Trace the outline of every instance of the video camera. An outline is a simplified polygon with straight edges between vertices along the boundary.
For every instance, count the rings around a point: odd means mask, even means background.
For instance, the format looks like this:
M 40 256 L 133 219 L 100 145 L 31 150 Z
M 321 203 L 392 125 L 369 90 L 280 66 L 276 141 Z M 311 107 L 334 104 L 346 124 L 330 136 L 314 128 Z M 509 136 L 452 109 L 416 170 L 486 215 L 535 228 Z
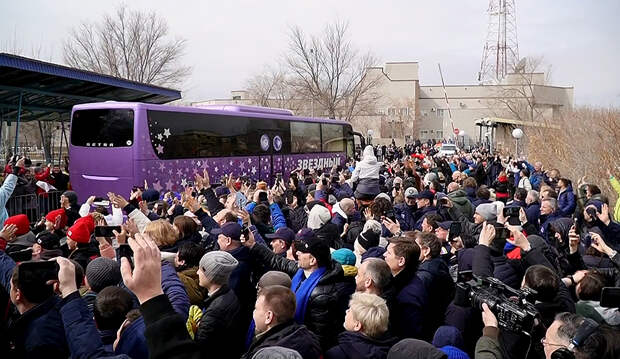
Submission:
M 482 310 L 482 304 L 486 303 L 496 317 L 499 325 L 502 329 L 519 333 L 522 332 L 530 333 L 533 327 L 535 317 L 539 314 L 533 303 L 536 292 L 530 289 L 516 290 L 508 286 L 496 278 L 490 277 L 480 277 L 474 276 L 473 280 L 461 283 L 457 283 L 454 303 L 459 306 L 466 307 L 473 307 Z

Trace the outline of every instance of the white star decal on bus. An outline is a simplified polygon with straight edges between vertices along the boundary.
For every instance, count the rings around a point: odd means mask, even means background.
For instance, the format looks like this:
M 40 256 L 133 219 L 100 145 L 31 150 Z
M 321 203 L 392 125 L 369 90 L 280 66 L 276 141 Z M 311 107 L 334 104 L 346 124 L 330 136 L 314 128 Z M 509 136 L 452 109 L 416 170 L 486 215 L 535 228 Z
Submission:
M 156 137 L 160 142 L 163 138 L 163 135 L 161 133 L 157 135 Z
M 181 169 L 178 169 L 176 173 L 179 177 L 183 175 L 183 173 Z
M 256 174 L 257 170 L 256 167 L 252 167 L 251 172 L 253 175 Z
M 233 167 L 231 166 L 233 166 L 233 161 L 231 161 L 233 160 L 229 161 L 229 166 Z
M 239 167 L 240 167 L 241 170 L 244 170 L 245 169 L 245 165 L 244 162 L 241 162 Z
M 214 170 L 215 172 L 219 172 L 219 168 L 216 166 Z
M 170 129 L 169 128 L 165 128 L 167 129 L 164 129 L 164 131 L 163 135 L 167 138 L 171 135 Z
M 164 147 L 160 144 L 161 145 L 157 145 L 156 149 L 158 154 L 162 154 L 164 149 Z
M 172 183 L 170 179 L 167 179 L 169 180 L 165 183 L 166 185 L 166 190 L 170 191 L 172 188 L 173 183 Z
M 248 158 L 248 164 L 251 164 L 252 163 L 252 159 L 250 158 Z
M 187 185 L 187 181 L 186 178 L 183 178 L 181 182 L 181 186 L 184 187 L 188 186 Z
M 168 173 L 170 174 L 168 175 L 172 175 L 173 171 L 172 169 L 169 169 Z
M 153 182 L 153 187 L 156 191 L 160 192 L 163 188 L 161 185 L 159 180 L 154 183 Z
M 163 172 L 165 170 L 165 166 L 163 162 L 160 162 L 159 166 L 159 170 Z

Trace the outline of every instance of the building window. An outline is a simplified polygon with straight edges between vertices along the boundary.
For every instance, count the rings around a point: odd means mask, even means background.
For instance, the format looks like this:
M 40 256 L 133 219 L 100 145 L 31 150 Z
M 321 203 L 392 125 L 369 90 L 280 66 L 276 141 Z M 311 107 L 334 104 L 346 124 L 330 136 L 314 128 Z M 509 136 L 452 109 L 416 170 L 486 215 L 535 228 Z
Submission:
M 442 130 L 438 130 L 437 132 L 436 130 L 436 137 L 440 139 L 444 138 L 443 137 L 443 132 Z
M 237 96 L 233 96 L 232 99 L 233 100 L 241 100 L 241 96 L 239 95 L 235 95 Z
M 442 109 L 437 109 L 436 111 L 436 115 L 438 119 L 443 119 L 444 117 L 444 111 L 446 110 Z
M 400 115 L 403 116 L 408 116 L 409 114 L 409 108 L 404 107 L 406 108 L 401 108 L 400 111 Z
M 396 109 L 394 108 L 389 108 L 388 111 L 388 116 L 394 116 L 396 113 Z

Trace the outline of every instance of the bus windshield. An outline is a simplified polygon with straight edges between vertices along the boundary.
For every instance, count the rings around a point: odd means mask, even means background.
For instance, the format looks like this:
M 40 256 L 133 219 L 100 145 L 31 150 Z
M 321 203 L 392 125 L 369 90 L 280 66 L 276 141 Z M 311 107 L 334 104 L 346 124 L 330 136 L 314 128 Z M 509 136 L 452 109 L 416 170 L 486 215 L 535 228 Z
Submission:
M 71 144 L 75 146 L 92 147 L 130 147 L 133 143 L 134 111 L 130 109 L 92 109 L 90 110 L 78 110 L 73 113 L 71 129 Z

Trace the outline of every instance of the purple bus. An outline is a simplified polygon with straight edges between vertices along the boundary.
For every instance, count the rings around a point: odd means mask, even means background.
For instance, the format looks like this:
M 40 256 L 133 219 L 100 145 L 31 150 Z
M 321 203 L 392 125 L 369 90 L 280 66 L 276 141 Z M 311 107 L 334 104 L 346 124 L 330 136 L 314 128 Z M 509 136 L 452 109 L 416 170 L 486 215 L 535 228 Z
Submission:
M 355 149 L 354 136 L 358 136 L 363 147 L 363 137 L 358 133 L 354 133 L 350 124 L 342 121 L 296 117 L 288 110 L 232 105 L 197 107 L 182 107 L 139 103 L 104 102 L 73 106 L 69 151 L 71 184 L 81 200 L 90 195 L 104 196 L 108 191 L 126 195 L 133 186 L 143 186 L 145 179 L 151 188 L 161 191 L 180 191 L 194 180 L 195 174 L 207 169 L 212 183 L 219 182 L 223 175 L 231 173 L 256 181 L 261 180 L 271 183 L 276 174 L 281 173 L 284 177 L 297 168 L 330 168 L 335 165 L 344 165 L 347 158 L 353 158 Z

